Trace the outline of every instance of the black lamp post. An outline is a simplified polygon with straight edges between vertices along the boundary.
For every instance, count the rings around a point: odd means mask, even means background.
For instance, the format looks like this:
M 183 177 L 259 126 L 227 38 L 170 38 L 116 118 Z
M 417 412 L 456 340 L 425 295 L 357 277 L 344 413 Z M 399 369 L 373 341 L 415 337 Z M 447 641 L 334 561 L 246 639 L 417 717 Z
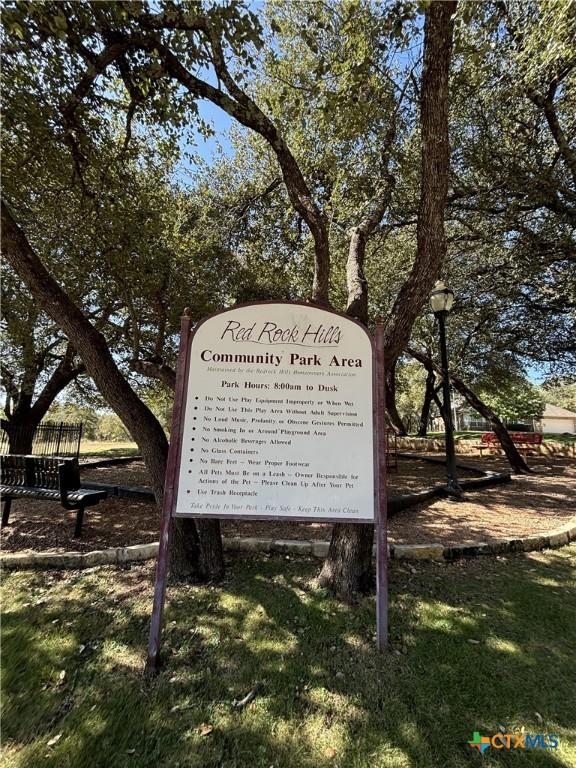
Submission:
M 447 474 L 447 490 L 450 495 L 457 496 L 462 495 L 462 489 L 458 483 L 455 452 L 451 403 L 447 347 L 446 342 L 446 318 L 451 310 L 454 299 L 454 294 L 452 290 L 446 287 L 443 281 L 437 281 L 431 294 L 430 302 L 433 313 L 438 321 L 442 369 L 442 384 L 443 396 L 442 400 L 445 429 L 446 462 Z

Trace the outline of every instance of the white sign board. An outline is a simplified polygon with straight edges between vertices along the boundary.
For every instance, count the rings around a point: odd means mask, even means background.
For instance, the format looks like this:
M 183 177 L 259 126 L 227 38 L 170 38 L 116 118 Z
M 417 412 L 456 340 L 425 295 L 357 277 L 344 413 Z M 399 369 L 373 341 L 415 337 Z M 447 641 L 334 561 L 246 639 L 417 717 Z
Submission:
M 289 303 L 261 303 L 241 306 L 208 318 L 196 326 L 192 335 L 184 397 L 182 438 L 177 479 L 176 517 L 252 518 L 370 522 L 374 521 L 374 465 L 375 445 L 373 404 L 374 382 L 373 347 L 368 333 L 359 323 L 339 314 L 308 305 Z

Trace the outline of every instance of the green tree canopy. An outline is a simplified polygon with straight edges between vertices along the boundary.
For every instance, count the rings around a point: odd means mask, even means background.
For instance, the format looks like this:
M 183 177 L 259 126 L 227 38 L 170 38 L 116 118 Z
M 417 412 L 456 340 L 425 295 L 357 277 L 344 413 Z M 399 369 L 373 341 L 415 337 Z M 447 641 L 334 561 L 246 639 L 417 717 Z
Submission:
M 544 400 L 538 388 L 525 379 L 517 377 L 510 377 L 506 385 L 497 390 L 482 392 L 482 398 L 497 414 L 500 418 L 508 422 L 528 424 L 533 420 L 541 419 L 544 409 Z

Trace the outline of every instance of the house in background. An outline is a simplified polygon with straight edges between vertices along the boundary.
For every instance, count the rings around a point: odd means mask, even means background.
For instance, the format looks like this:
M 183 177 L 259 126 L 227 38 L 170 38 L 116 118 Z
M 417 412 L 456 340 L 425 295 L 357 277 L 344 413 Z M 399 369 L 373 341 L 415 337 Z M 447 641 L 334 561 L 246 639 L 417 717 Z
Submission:
M 541 420 L 536 422 L 536 427 L 540 432 L 555 434 L 564 434 L 562 433 L 576 434 L 576 412 L 547 403 Z
M 546 403 L 542 418 L 534 422 L 531 418 L 521 422 L 503 422 L 510 431 L 534 431 L 552 434 L 576 434 L 576 412 Z M 466 404 L 462 402 L 455 405 L 453 411 L 453 417 L 454 429 L 458 431 L 493 431 L 490 422 L 484 419 Z M 440 416 L 436 416 L 432 421 L 432 430 L 437 431 L 443 431 L 444 427 L 443 422 Z
M 470 407 L 465 400 L 458 398 L 453 405 L 453 411 L 452 418 L 455 431 L 475 431 L 488 432 L 492 431 L 492 427 L 491 423 Z M 534 424 L 531 418 L 521 422 L 508 422 L 504 420 L 506 427 L 513 431 L 534 431 Z M 444 422 L 438 413 L 432 420 L 432 430 L 441 432 L 444 431 Z

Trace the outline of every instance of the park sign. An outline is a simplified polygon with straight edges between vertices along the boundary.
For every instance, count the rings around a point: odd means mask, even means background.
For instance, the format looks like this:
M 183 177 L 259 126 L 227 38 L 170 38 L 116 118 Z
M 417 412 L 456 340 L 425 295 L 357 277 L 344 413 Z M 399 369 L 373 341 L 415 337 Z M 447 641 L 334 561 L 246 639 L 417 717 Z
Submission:
M 273 303 L 242 306 L 220 314 L 198 325 L 192 336 L 177 481 L 176 517 L 200 516 L 221 518 L 319 520 L 357 522 L 374 522 L 374 446 L 372 400 L 373 378 L 373 352 L 370 338 L 361 325 L 327 311 L 303 305 Z
M 162 525 L 147 668 L 155 668 L 159 661 L 159 645 L 169 557 L 171 521 L 175 518 L 198 518 L 312 521 L 351 523 L 377 523 L 378 645 L 383 648 L 386 642 L 387 591 L 386 584 L 386 545 L 385 440 L 383 396 L 382 326 L 377 326 L 376 345 L 364 326 L 351 318 L 319 306 L 293 302 L 261 302 L 237 306 L 204 319 L 192 329 L 189 315 L 183 315 L 170 446 L 166 475 Z

